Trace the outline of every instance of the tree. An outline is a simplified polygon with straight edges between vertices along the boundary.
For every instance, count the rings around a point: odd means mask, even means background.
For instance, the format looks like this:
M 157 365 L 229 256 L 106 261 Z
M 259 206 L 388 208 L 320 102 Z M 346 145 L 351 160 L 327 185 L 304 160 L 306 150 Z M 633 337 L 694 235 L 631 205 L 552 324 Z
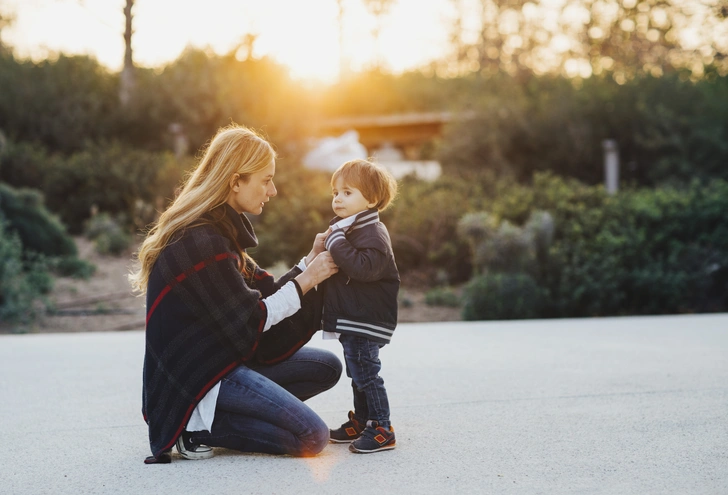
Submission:
M 452 25 L 453 68 L 458 72 L 483 72 L 487 74 L 506 72 L 512 75 L 558 73 L 568 77 L 587 77 L 609 71 L 620 85 L 639 74 L 658 76 L 669 71 L 690 70 L 694 77 L 701 77 L 707 67 L 716 67 L 721 74 L 728 74 L 728 40 L 720 36 L 728 27 L 728 8 L 718 0 L 566 0 L 557 4 L 543 0 L 478 0 L 476 11 L 462 0 L 451 0 L 455 14 Z
M 5 12 L 0 11 L 0 56 L 9 50 L 4 44 L 1 37 L 3 29 L 8 27 L 14 23 L 15 17 L 13 14 Z
M 119 95 L 121 106 L 127 106 L 131 100 L 134 89 L 136 84 L 131 42 L 133 33 L 132 24 L 132 11 L 134 0 L 126 0 L 126 4 L 123 10 L 125 18 L 125 30 L 124 34 L 125 48 L 124 65 L 120 77 L 120 91 Z
M 375 19 L 375 25 L 373 31 L 373 37 L 375 48 L 375 68 L 381 68 L 382 62 L 381 57 L 380 36 L 384 18 L 388 13 L 394 2 L 393 0 L 364 0 L 364 4 L 368 11 Z

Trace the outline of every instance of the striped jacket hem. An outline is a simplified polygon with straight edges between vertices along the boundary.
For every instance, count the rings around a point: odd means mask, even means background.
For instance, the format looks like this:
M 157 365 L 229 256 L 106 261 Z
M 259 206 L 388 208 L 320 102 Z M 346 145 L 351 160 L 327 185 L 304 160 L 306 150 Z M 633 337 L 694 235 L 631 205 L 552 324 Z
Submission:
M 370 339 L 380 340 L 386 343 L 390 342 L 395 328 L 388 328 L 380 325 L 358 322 L 353 320 L 338 318 L 336 321 L 336 331 L 341 333 L 354 334 L 358 334 Z

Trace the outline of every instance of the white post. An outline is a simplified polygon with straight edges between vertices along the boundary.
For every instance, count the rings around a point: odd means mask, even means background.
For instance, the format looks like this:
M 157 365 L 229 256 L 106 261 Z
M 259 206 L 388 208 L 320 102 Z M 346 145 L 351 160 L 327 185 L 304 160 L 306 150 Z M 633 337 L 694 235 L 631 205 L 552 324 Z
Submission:
M 605 185 L 608 194 L 613 195 L 618 191 L 619 181 L 619 157 L 618 146 L 615 140 L 611 139 L 607 139 L 602 141 L 604 153 Z

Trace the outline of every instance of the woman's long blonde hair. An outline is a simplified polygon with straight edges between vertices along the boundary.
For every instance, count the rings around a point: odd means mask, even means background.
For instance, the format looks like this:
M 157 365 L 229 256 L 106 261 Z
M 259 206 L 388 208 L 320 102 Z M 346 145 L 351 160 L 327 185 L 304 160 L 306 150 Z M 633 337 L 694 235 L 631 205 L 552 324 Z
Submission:
M 149 231 L 137 254 L 139 270 L 129 275 L 129 280 L 134 290 L 145 293 L 153 266 L 162 251 L 169 243 L 176 233 L 192 225 L 204 215 L 219 206 L 225 203 L 231 189 L 230 183 L 235 173 L 239 174 L 242 181 L 246 182 L 250 179 L 250 175 L 265 169 L 277 157 L 271 145 L 253 130 L 237 125 L 232 125 L 220 129 L 207 147 L 199 164 L 186 181 L 182 190 L 173 202 Z

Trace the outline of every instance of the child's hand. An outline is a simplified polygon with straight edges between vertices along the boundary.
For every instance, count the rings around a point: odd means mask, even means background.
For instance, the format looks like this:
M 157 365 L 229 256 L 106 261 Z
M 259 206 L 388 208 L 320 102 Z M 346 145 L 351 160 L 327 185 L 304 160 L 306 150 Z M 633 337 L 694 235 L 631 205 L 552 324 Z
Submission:
M 325 232 L 317 234 L 311 251 L 306 258 L 306 265 L 308 266 L 318 254 L 322 253 L 325 249 L 325 241 L 331 231 L 331 228 L 328 228 Z

